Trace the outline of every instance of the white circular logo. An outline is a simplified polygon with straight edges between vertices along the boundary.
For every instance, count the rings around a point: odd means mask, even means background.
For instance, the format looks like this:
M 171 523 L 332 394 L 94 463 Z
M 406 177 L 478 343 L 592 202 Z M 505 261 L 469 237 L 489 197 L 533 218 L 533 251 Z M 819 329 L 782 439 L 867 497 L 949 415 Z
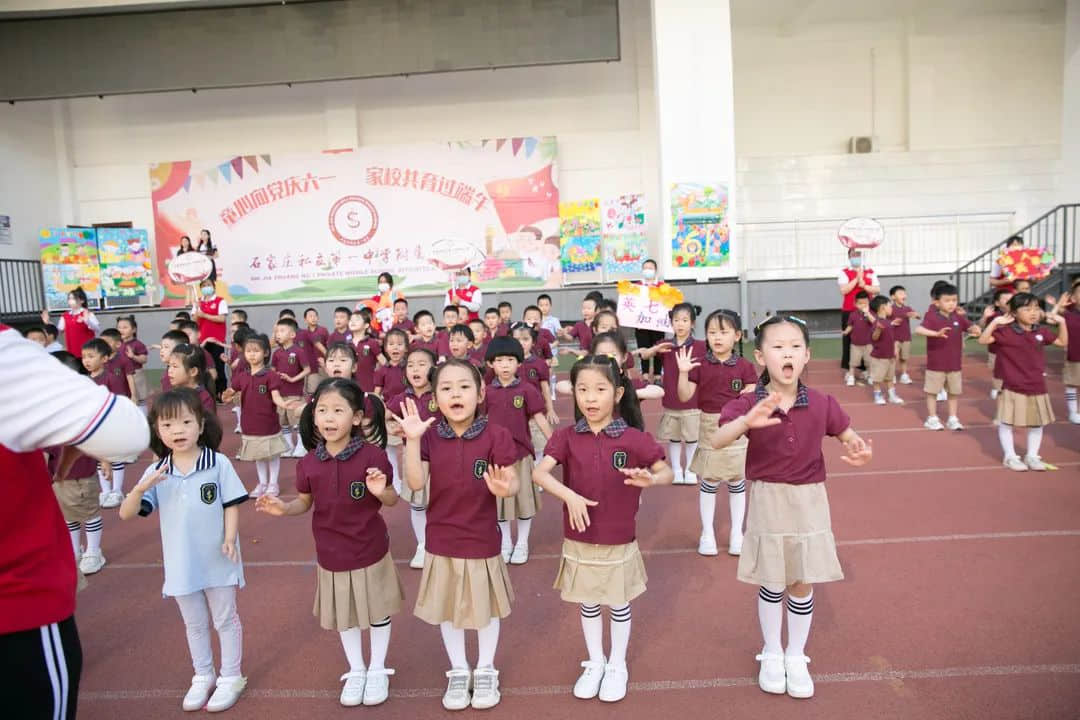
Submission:
M 842 245 L 849 249 L 867 249 L 879 247 L 884 239 L 884 229 L 880 223 L 872 218 L 861 217 L 847 220 L 839 228 L 838 237 Z
M 330 230 L 337 240 L 343 244 L 351 246 L 363 245 L 372 239 L 378 228 L 379 218 L 378 213 L 374 205 L 364 197 L 356 195 L 351 195 L 340 198 L 332 207 L 329 214 L 329 226 Z
M 213 269 L 213 264 L 210 258 L 199 252 L 187 252 L 170 259 L 167 264 L 167 272 L 171 280 L 176 283 L 183 284 L 201 281 L 209 276 Z

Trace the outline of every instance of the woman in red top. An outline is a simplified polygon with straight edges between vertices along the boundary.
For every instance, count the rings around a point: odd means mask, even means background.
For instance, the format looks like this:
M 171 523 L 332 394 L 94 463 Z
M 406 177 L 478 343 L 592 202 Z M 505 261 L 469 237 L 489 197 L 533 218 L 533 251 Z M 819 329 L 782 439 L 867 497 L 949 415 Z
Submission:
M 861 291 L 865 291 L 871 298 L 880 293 L 880 285 L 874 270 L 863 265 L 864 259 L 862 252 L 856 248 L 848 251 L 848 266 L 842 269 L 837 277 L 838 288 L 843 298 L 841 313 L 841 330 L 847 329 L 848 317 L 855 309 L 855 297 Z M 841 366 L 846 372 L 850 366 L 850 350 L 852 343 L 849 335 L 844 335 L 842 339 L 842 349 Z M 861 364 L 859 369 L 866 369 Z
M 213 390 L 216 397 L 220 399 L 220 395 L 227 387 L 224 358 L 228 317 L 229 313 L 227 302 L 217 294 L 214 281 L 207 277 L 200 284 L 200 299 L 192 310 L 192 319 L 198 323 L 200 341 L 213 360 L 217 371 L 216 386 Z
M 65 346 L 68 352 L 77 357 L 81 356 L 81 351 L 84 344 L 95 337 L 100 328 L 100 324 L 97 318 L 88 308 L 88 298 L 82 287 L 77 287 L 68 293 L 67 300 L 69 310 L 64 313 L 57 324 L 58 329 L 64 333 Z M 43 324 L 49 324 L 48 310 L 43 310 L 41 316 Z
M 446 294 L 446 305 L 463 306 L 468 310 L 468 320 L 471 321 L 479 318 L 479 311 L 482 305 L 482 291 L 471 281 L 471 269 L 467 267 L 460 270 L 455 282 Z
M 664 281 L 658 278 L 658 268 L 655 260 L 649 259 L 642 262 L 642 280 L 635 283 L 647 287 L 658 287 L 664 285 Z M 664 339 L 664 332 L 639 328 L 635 328 L 635 341 L 638 348 L 651 348 Z M 642 360 L 642 374 L 646 383 L 652 383 L 661 373 L 662 362 L 660 358 L 653 357 L 649 360 Z

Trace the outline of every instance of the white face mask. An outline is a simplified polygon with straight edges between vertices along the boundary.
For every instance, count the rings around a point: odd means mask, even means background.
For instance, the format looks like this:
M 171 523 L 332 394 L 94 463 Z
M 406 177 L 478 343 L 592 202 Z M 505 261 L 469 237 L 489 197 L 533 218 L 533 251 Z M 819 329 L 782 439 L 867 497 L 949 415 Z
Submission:
M 384 293 L 390 291 L 390 285 L 387 283 L 379 283 L 378 288 L 379 292 Z
M 457 278 L 457 284 L 460 286 L 465 286 L 467 287 L 470 283 L 470 276 L 466 275 L 462 275 Z
M 656 274 L 655 269 L 651 268 L 645 268 L 642 272 L 644 278 L 648 280 L 655 278 Z

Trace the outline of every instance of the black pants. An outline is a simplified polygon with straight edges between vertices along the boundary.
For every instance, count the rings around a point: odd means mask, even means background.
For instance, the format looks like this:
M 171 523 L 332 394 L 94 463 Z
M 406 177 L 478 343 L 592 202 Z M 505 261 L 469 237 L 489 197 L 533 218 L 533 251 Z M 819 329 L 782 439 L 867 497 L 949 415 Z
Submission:
M 664 333 L 658 331 L 635 328 L 635 340 L 638 348 L 645 348 L 652 347 L 664 339 Z M 662 360 L 659 356 L 655 356 L 648 360 L 642 360 L 641 373 L 648 374 L 661 375 Z
M 225 348 L 214 341 L 208 341 L 205 345 L 205 349 L 210 353 L 214 361 L 217 377 L 213 395 L 220 396 L 228 386 L 228 380 L 226 376 L 226 363 L 222 358 Z
M 58 718 L 73 720 L 76 716 L 79 683 L 82 666 L 82 652 L 74 616 L 60 622 L 24 631 L 0 635 L 0 698 L 4 699 L 5 716 L 22 720 L 51 720 Z

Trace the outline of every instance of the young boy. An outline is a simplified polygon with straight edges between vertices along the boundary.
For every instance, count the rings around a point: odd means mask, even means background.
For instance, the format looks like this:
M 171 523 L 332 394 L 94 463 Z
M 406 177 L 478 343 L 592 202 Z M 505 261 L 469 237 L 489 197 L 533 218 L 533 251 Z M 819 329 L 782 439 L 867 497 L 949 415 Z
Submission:
M 48 345 L 47 335 L 43 327 L 31 327 L 25 331 L 24 336 L 27 339 L 37 343 L 44 348 Z
M 869 365 L 870 378 L 874 388 L 874 402 L 878 405 L 886 405 L 886 393 L 888 398 L 887 402 L 894 404 L 903 404 L 904 402 L 896 393 L 894 385 L 896 348 L 891 317 L 893 309 L 890 299 L 879 295 L 870 302 L 870 311 L 877 319 L 871 333 L 872 347 L 870 354 Z
M 305 378 L 311 373 L 307 363 L 307 354 L 294 342 L 298 329 L 295 319 L 288 317 L 280 317 L 275 326 L 274 337 L 277 348 L 270 357 L 270 368 L 281 377 L 280 393 L 283 398 L 296 399 L 303 399 Z M 279 407 L 278 414 L 286 442 L 292 445 L 290 452 L 284 453 L 284 457 L 303 457 L 306 453 L 299 435 L 299 423 L 302 407 L 284 409 Z M 290 432 L 295 438 L 290 437 Z
M 49 353 L 63 350 L 65 349 L 63 345 L 58 342 L 58 338 L 59 330 L 55 324 L 48 323 L 43 326 L 47 342 L 44 349 Z
M 509 331 L 512 321 L 513 311 L 512 304 L 507 301 L 503 301 L 497 304 L 497 310 L 499 318 L 499 336 L 505 336 L 509 335 Z
M 354 379 L 364 392 L 373 392 L 375 385 L 375 372 L 382 347 L 378 339 L 371 336 L 370 317 L 369 313 L 364 312 L 365 309 L 351 313 L 349 321 L 349 330 L 351 337 L 351 342 L 357 357 Z
M 119 367 L 109 369 L 108 362 L 113 353 L 109 344 L 101 338 L 93 338 L 84 344 L 81 351 L 82 363 L 88 374 L 98 385 L 102 385 L 115 395 L 129 396 L 130 388 Z M 99 482 L 101 490 L 99 497 L 99 505 L 104 508 L 114 508 L 119 506 L 123 499 L 123 486 L 125 469 L 127 462 L 119 461 L 110 463 L 102 463 L 101 467 L 103 471 L 99 471 Z M 129 462 L 134 462 L 135 458 L 130 458 Z
M 958 291 L 956 287 L 948 283 L 936 285 L 934 305 L 915 332 L 927 338 L 927 367 L 925 375 L 924 388 L 928 416 L 923 427 L 932 430 L 962 430 L 963 426 L 958 419 L 958 402 L 962 389 L 962 369 L 963 336 L 965 332 L 974 337 L 979 337 L 979 328 L 957 311 Z M 947 392 L 948 414 L 947 423 L 943 426 L 937 414 L 938 394 L 943 390 Z
M 845 384 L 850 387 L 855 385 L 854 369 L 866 362 L 868 366 L 872 343 L 872 331 L 877 321 L 876 316 L 871 313 L 869 308 L 870 302 L 869 294 L 864 290 L 858 292 L 855 299 L 855 309 L 849 313 L 846 327 L 842 334 L 851 336 L 851 351 L 849 369 L 845 377 Z
M 444 332 L 448 334 L 451 329 L 459 323 L 460 318 L 457 306 L 451 305 L 446 305 L 443 310 L 443 324 Z
M 469 312 L 467 306 L 461 305 L 457 306 L 457 310 L 458 320 L 457 324 L 462 325 L 467 325 L 469 321 Z
M 911 384 L 912 380 L 907 372 L 907 364 L 910 357 L 911 338 L 910 319 L 917 319 L 921 316 L 910 307 L 906 305 L 907 297 L 906 288 L 898 285 L 891 288 L 889 292 L 893 305 L 891 320 L 896 347 L 896 364 L 900 384 Z
M 180 320 L 178 324 L 178 329 L 186 335 L 188 339 L 188 343 L 198 347 L 202 347 L 208 375 L 212 381 L 216 382 L 217 374 L 215 362 L 209 352 L 200 344 L 200 332 L 197 322 L 189 320 Z
M 552 301 L 551 296 L 545 293 L 538 296 L 536 304 L 542 313 L 541 327 L 549 331 L 553 337 L 557 336 L 561 327 L 559 319 L 552 314 Z
M 352 311 L 343 306 L 335 307 L 333 318 L 333 330 L 328 336 L 326 344 L 326 348 L 335 343 L 346 343 L 350 342 L 348 326 Z M 319 365 L 325 365 L 322 361 Z
M 169 357 L 176 346 L 182 344 L 187 344 L 189 341 L 188 336 L 180 330 L 169 330 L 162 337 L 158 346 L 159 352 L 159 358 L 163 366 L 167 367 Z M 171 387 L 171 383 L 168 377 L 168 373 L 163 371 L 161 377 L 160 384 L 162 392 L 168 391 Z
M 121 350 L 123 342 L 120 332 L 114 328 L 105 328 L 99 336 L 107 342 L 111 351 L 111 355 L 107 363 L 108 370 L 123 377 L 127 384 L 129 392 L 128 397 L 134 398 L 136 394 L 134 377 L 136 369 L 134 364 Z
M 325 356 L 330 332 L 326 328 L 319 325 L 319 314 L 315 308 L 310 307 L 304 310 L 304 319 L 305 327 L 300 329 L 297 334 L 297 344 L 306 349 L 308 356 L 308 366 L 311 372 L 305 379 L 305 393 L 313 394 L 318 385 L 325 377 L 320 371 L 321 361 Z
M 993 304 L 985 309 L 980 320 L 980 326 L 984 329 L 996 318 L 1005 315 L 1008 311 L 1008 305 L 1013 295 L 1012 290 L 1005 288 L 998 288 L 993 295 Z M 1003 381 L 996 369 L 996 358 L 997 348 L 995 343 L 987 346 L 988 365 L 992 375 L 992 383 L 990 393 L 990 398 L 995 401 L 1003 386 Z
M 478 319 L 470 320 L 468 325 L 474 336 L 473 353 L 478 355 L 483 364 L 487 345 L 490 340 L 487 335 L 486 328 L 482 320 Z
M 523 321 L 538 331 L 536 337 L 536 341 L 534 349 L 535 354 L 547 364 L 549 371 L 549 387 L 551 400 L 555 401 L 556 383 L 554 368 L 559 364 L 556 358 L 557 346 L 557 339 L 554 333 L 543 325 L 543 313 L 540 307 L 530 304 L 523 312 Z
M 558 337 L 568 341 L 577 340 L 582 351 L 587 354 L 591 346 L 593 334 L 591 328 L 591 324 L 597 312 L 599 301 L 591 292 L 582 302 L 581 309 L 582 319 L 569 329 L 560 328 Z
M 488 337 L 492 339 L 499 336 L 500 327 L 499 314 L 498 310 L 494 308 L 487 308 L 483 315 L 483 320 L 487 333 Z
M 409 319 L 408 312 L 409 307 L 406 299 L 402 298 L 397 298 L 393 304 L 393 320 L 392 327 L 400 329 L 406 332 L 410 340 L 415 336 L 415 326 L 412 320 Z
M 246 311 L 242 309 L 232 309 L 230 312 L 230 323 L 237 323 L 241 322 L 246 323 L 248 322 L 248 315 Z
M 410 345 L 410 349 L 425 349 L 432 353 L 438 362 L 445 359 L 445 355 L 440 356 L 441 337 L 436 334 L 436 327 L 432 313 L 426 310 L 420 310 L 413 316 L 413 320 L 417 334 Z
M 544 400 L 545 414 L 551 427 L 558 426 L 559 418 L 554 409 L 554 401 L 551 391 L 552 384 L 550 370 L 546 361 L 535 353 L 535 344 L 538 334 L 536 329 L 524 323 L 518 323 L 512 326 L 512 336 L 522 346 L 523 360 L 518 369 L 518 377 L 523 381 L 537 388 Z M 530 432 L 536 461 L 542 460 L 547 437 L 541 434 L 539 426 L 530 420 Z
M 448 342 L 449 346 L 449 354 L 446 359 L 456 359 L 475 364 L 474 344 L 475 337 L 468 325 L 460 324 L 450 330 Z M 485 366 L 481 363 L 478 367 L 483 375 Z

